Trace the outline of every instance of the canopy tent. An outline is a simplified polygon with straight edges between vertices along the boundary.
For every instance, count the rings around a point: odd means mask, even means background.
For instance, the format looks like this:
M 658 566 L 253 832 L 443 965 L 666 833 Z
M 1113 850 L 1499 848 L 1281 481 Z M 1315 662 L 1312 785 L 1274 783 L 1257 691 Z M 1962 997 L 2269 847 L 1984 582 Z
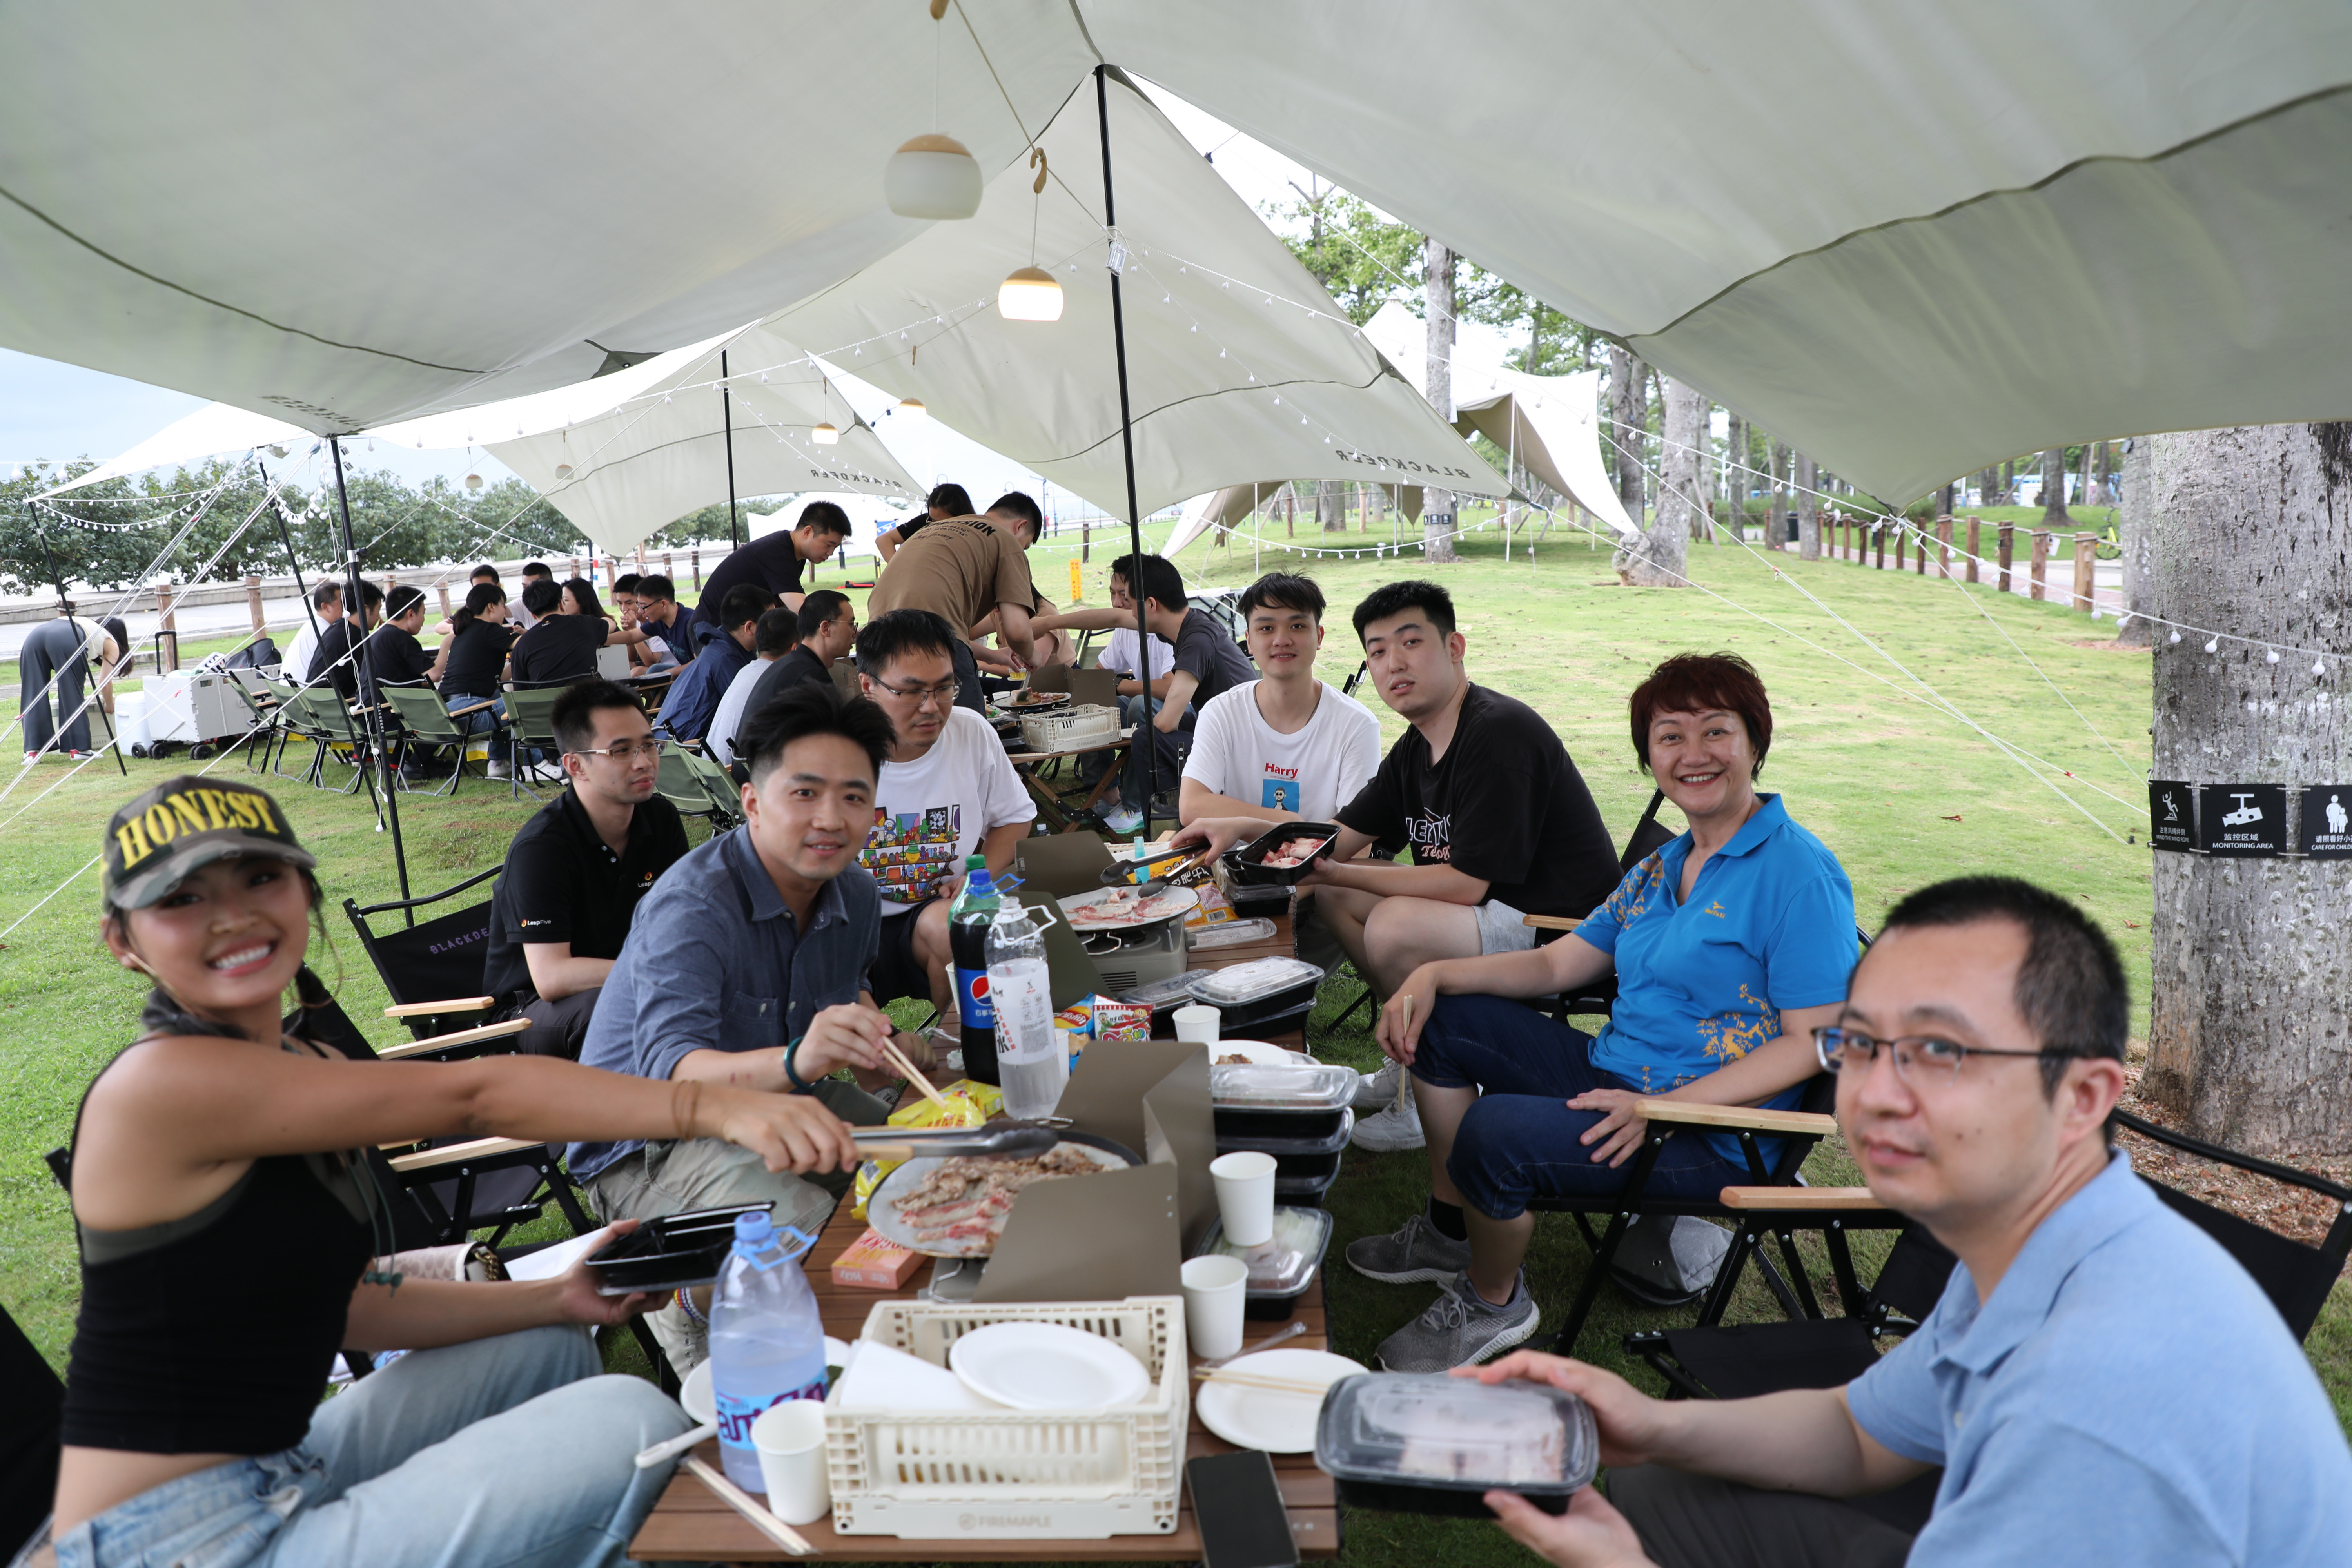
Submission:
M 1554 377 L 1533 376 L 1497 366 L 1466 363 L 1457 358 L 1452 366 L 1455 427 L 1464 434 L 1481 432 L 1558 494 L 1570 498 L 1624 536 L 1641 531 L 1625 511 L 1602 463 L 1599 405 L 1601 374 L 1594 370 Z M 1393 300 L 1374 315 L 1364 330 L 1384 354 L 1400 366 L 1418 363 L 1423 353 L 1424 323 Z
M 1498 496 L 1507 488 L 1391 368 L 1278 239 L 1139 90 L 1115 76 L 1108 92 L 1114 177 L 1126 257 L 1126 362 L 1132 395 L 1137 504 L 1144 515 L 1222 485 L 1273 475 L 1377 480 L 1440 474 L 1463 492 Z M 1074 99 L 1038 138 L 1051 174 L 1039 195 L 1032 168 L 1016 165 L 988 184 L 977 217 L 917 241 L 835 288 L 769 319 L 794 342 L 866 343 L 863 353 L 831 353 L 832 363 L 894 394 L 919 398 L 937 419 L 1119 517 L 1128 503 L 1112 347 L 1099 123 L 1093 93 Z M 1000 282 L 1034 260 L 1052 272 L 1065 296 L 1058 322 L 1005 321 L 994 306 Z
M 191 413 L 110 460 L 72 479 L 41 492 L 33 500 L 51 497 L 108 479 L 156 468 L 183 466 L 224 452 L 299 442 L 307 447 L 313 438 L 310 433 L 279 420 L 215 402 Z

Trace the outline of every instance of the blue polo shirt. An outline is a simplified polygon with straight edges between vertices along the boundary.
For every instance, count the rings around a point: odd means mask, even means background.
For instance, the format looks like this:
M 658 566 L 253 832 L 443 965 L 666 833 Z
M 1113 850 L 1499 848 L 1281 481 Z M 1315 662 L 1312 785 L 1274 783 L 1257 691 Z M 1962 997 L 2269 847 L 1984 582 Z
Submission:
M 1852 887 L 1834 856 L 1814 836 L 1789 818 L 1779 795 L 1762 795 L 1760 808 L 1701 868 L 1687 903 L 1675 896 L 1694 843 L 1687 831 L 1628 871 L 1610 898 L 1578 927 L 1575 935 L 1613 958 L 1620 990 L 1609 1021 L 1588 1052 L 1591 1063 L 1649 1094 L 1665 1093 L 1738 1058 L 1780 1035 L 1780 1010 L 1842 1003 L 1857 954 Z M 1742 1160 L 1735 1136 L 1709 1133 L 1711 1146 L 1735 1164 Z M 1780 1109 L 1798 1103 L 1801 1084 L 1766 1102 Z
M 682 1058 L 697 1048 L 745 1051 L 781 1047 L 805 1032 L 818 1010 L 856 1001 L 878 951 L 879 895 L 871 875 L 855 865 L 820 889 L 807 929 L 801 931 L 751 844 L 747 827 L 740 826 L 693 849 L 670 868 L 637 905 L 626 941 L 596 1003 L 581 1054 L 583 1066 L 666 1080 Z M 573 1177 L 584 1181 L 643 1145 L 640 1141 L 572 1143 L 567 1158 Z
M 2311 1365 L 2264 1293 L 2214 1240 L 2163 1203 L 2116 1151 L 2105 1170 L 2040 1224 L 1984 1304 L 1962 1264 L 1925 1324 L 1844 1391 L 1854 1421 L 1891 1452 L 1945 1468 L 1933 1515 L 1907 1558 L 1911 1565 L 2112 1563 L 2288 1568 L 2352 1561 L 2352 1450 Z

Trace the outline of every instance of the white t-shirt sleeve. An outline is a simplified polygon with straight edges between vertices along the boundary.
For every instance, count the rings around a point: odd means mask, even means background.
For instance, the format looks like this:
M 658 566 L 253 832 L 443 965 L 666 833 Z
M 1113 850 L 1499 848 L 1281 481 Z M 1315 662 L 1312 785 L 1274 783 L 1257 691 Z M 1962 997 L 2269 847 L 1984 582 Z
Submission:
M 968 710 L 955 709 L 950 721 L 974 756 L 973 771 L 977 774 L 975 794 L 984 831 L 1014 823 L 1026 824 L 1035 821 L 1036 809 L 991 724 Z
M 1196 716 L 1192 746 L 1183 768 L 1182 776 L 1218 795 L 1246 801 L 1254 795 L 1254 781 L 1244 777 L 1244 765 L 1254 766 L 1257 760 L 1246 743 L 1249 714 L 1236 708 L 1235 704 L 1254 702 L 1250 688 L 1244 685 L 1216 696 Z

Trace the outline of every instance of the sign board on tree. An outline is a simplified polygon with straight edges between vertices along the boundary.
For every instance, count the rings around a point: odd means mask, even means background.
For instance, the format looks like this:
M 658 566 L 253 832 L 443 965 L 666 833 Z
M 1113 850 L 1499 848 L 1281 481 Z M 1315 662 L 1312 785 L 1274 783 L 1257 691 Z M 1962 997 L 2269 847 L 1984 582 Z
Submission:
M 2210 855 L 2272 858 L 2285 853 L 2285 785 L 2275 784 L 2227 784 L 2199 786 L 2201 847 Z
M 2183 781 L 2157 781 L 2149 784 L 2150 819 L 2149 842 L 2155 848 L 2190 853 L 2198 847 L 2194 827 L 2193 787 Z
M 2305 787 L 2302 792 L 2302 817 L 2300 845 L 2303 855 L 2315 858 L 2352 858 L 2352 784 L 2318 784 Z

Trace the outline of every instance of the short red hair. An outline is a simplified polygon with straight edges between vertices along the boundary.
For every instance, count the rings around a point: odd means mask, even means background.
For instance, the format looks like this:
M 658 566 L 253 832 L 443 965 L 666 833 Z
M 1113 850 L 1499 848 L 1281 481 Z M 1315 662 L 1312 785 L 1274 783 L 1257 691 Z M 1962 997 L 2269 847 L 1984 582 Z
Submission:
M 1745 725 L 1753 752 L 1752 776 L 1759 774 L 1771 742 L 1772 716 L 1764 686 L 1751 664 L 1736 654 L 1722 652 L 1714 654 L 1681 653 L 1663 660 L 1632 694 L 1630 700 L 1632 736 L 1637 757 L 1645 772 L 1649 768 L 1648 729 L 1658 712 L 1692 712 L 1716 709 L 1738 714 Z

